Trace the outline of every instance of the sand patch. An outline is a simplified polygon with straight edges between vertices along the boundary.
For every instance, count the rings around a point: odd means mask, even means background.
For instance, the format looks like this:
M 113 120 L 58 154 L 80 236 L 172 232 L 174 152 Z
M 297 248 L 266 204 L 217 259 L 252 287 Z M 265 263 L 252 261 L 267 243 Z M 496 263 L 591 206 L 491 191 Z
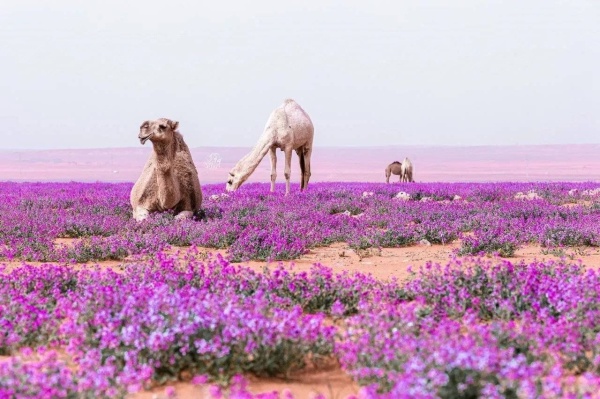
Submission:
M 310 398 L 320 393 L 328 399 L 343 399 L 351 395 L 357 395 L 359 387 L 347 374 L 343 372 L 337 364 L 332 364 L 318 369 L 309 368 L 294 374 L 288 379 L 276 378 L 261 378 L 250 375 L 245 376 L 249 383 L 249 390 L 254 394 L 288 390 L 298 399 Z M 209 398 L 208 391 L 208 386 L 197 386 L 189 382 L 175 382 L 152 389 L 128 395 L 127 399 L 150 399 L 166 397 L 165 392 L 166 387 L 170 386 L 174 388 L 178 399 L 186 399 Z

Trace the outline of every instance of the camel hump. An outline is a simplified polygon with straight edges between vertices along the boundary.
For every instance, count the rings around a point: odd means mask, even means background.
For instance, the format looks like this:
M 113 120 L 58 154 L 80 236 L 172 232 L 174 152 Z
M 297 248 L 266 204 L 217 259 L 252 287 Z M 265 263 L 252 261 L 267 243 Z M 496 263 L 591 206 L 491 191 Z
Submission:
M 298 106 L 294 99 L 288 98 L 286 98 L 280 106 L 273 111 L 276 112 L 282 112 L 282 110 L 284 115 L 285 115 L 286 109 L 289 105 L 295 106 L 294 105 Z
M 181 151 L 181 150 L 190 152 L 189 151 L 189 149 L 187 145 L 184 140 L 183 135 L 178 131 L 174 131 L 174 146 L 176 150 L 177 151 Z
M 400 164 L 400 162 L 399 161 L 396 161 L 392 162 L 392 164 Z

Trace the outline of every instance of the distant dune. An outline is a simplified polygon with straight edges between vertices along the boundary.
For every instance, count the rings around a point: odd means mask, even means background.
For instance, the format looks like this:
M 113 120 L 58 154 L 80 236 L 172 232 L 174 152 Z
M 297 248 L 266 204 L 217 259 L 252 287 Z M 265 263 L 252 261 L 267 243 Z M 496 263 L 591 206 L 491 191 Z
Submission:
M 451 182 L 519 181 L 585 181 L 598 180 L 600 176 L 600 144 L 582 145 L 495 146 L 449 147 L 396 146 L 384 147 L 317 147 L 313 152 L 311 181 L 356 181 L 385 182 L 384 168 L 391 162 L 408 156 L 414 164 L 416 182 L 446 181 Z M 150 146 L 135 148 L 88 149 L 70 150 L 0 150 L 0 181 L 95 181 L 132 182 L 137 179 L 151 150 Z M 207 147 L 192 149 L 194 160 L 199 171 L 201 183 L 224 183 L 229 169 L 251 148 L 231 147 Z M 270 163 L 267 155 L 248 181 L 255 182 L 270 182 Z M 299 180 L 297 156 L 294 152 L 292 163 L 292 182 Z M 278 152 L 278 182 L 283 182 L 283 153 Z

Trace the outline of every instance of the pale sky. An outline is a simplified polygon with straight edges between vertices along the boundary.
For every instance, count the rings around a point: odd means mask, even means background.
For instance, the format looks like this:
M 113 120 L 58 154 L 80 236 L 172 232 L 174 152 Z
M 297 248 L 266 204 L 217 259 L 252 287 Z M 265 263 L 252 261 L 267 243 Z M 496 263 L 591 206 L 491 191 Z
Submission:
M 3 126 L 1 149 L 43 149 L 141 146 L 136 136 L 143 120 L 165 117 L 180 121 L 180 130 L 190 147 L 215 146 L 254 146 L 270 112 L 286 98 L 295 98 L 313 119 L 317 146 L 564 144 L 568 143 L 600 143 L 600 0 L 522 0 L 500 1 L 473 0 L 355 1 L 143 1 L 3 0 L 0 9 L 0 116 Z

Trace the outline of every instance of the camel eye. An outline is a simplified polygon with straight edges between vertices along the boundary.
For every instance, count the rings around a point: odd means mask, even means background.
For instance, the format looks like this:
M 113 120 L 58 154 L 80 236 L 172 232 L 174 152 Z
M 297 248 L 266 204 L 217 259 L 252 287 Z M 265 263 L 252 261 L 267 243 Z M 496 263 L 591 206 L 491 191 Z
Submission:
M 165 130 L 166 128 L 166 126 L 161 124 L 160 126 L 159 124 L 159 129 L 161 130 Z

